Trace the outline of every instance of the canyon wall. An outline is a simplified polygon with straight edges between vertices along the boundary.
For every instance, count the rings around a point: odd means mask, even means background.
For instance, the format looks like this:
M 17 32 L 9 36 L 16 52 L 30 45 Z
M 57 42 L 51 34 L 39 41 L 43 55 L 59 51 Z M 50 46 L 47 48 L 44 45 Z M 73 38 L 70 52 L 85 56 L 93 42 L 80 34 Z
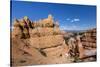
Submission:
M 26 16 L 22 19 L 19 20 L 17 19 L 14 21 L 12 35 L 12 46 L 11 44 L 12 52 L 12 56 L 11 60 L 12 65 L 18 66 L 23 65 L 29 65 L 46 64 L 51 64 L 68 63 L 72 61 L 70 61 L 68 56 L 66 56 L 66 53 L 68 53 L 68 46 L 67 46 L 63 37 L 60 33 L 62 31 L 60 31 L 58 22 L 55 22 L 53 19 L 52 15 L 49 15 L 48 18 L 37 21 L 33 22 L 35 21 L 30 21 L 28 17 Z

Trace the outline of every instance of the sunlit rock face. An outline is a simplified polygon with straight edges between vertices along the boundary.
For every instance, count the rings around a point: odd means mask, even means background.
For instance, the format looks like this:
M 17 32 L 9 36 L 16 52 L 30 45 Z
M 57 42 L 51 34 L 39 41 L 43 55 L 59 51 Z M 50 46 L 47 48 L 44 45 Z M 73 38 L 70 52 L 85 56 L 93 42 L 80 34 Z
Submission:
M 37 21 L 34 22 L 29 20 L 29 19 L 26 15 L 23 19 L 17 20 L 14 21 L 14 25 L 13 25 L 14 27 L 12 33 L 11 42 L 12 42 L 11 46 L 12 46 L 11 48 L 12 52 L 11 63 L 13 66 L 28 65 L 45 64 L 51 64 L 68 63 L 72 61 L 70 59 L 69 61 L 69 56 L 66 56 L 68 52 L 68 46 L 67 46 L 63 37 L 63 35 L 61 35 L 61 32 L 59 28 L 59 24 L 54 21 L 52 15 L 47 15 L 49 16 L 45 19 L 44 19 Z
M 86 47 L 90 47 L 90 50 L 92 48 L 96 48 L 96 29 L 90 29 L 92 30 L 87 30 L 84 34 L 84 35 L 81 40 L 82 40 L 83 46 Z
M 90 57 L 88 56 L 93 57 L 91 56 L 95 57 L 91 59 L 93 60 L 96 60 L 96 51 L 97 53 L 96 49 L 97 45 L 96 47 L 96 28 L 92 28 L 94 29 L 86 30 L 88 31 L 84 32 L 82 39 L 81 37 L 81 40 L 84 50 L 84 56 L 87 57 L 87 56 Z M 90 58 L 89 60 L 85 60 L 87 61 L 91 60 Z
M 69 32 L 66 33 L 66 32 L 62 35 L 64 35 L 64 40 L 65 38 L 66 43 L 68 46 L 68 52 L 71 58 L 72 57 L 73 58 L 75 62 L 79 62 L 82 61 L 80 62 L 84 61 L 82 62 L 87 61 L 96 61 L 96 51 L 97 53 L 96 48 L 96 28 L 94 28 L 92 29 L 87 30 L 80 32 L 76 33 L 75 31 L 75 33 Z

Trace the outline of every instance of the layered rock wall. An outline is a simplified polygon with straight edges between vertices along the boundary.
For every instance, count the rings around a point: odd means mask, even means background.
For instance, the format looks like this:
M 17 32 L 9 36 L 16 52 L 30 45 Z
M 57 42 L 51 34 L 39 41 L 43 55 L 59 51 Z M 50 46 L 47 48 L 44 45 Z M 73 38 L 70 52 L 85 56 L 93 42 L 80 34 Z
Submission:
M 15 20 L 14 24 L 14 28 L 12 32 L 12 65 L 25 65 L 42 64 L 52 64 L 65 63 L 70 62 L 66 56 L 67 50 L 68 49 L 67 45 L 66 45 L 62 35 L 60 33 L 59 25 L 56 24 L 53 19 L 51 15 L 49 15 L 48 18 L 38 21 L 34 23 L 31 23 L 34 21 L 31 21 L 27 18 L 29 17 L 24 17 L 24 19 L 19 20 Z

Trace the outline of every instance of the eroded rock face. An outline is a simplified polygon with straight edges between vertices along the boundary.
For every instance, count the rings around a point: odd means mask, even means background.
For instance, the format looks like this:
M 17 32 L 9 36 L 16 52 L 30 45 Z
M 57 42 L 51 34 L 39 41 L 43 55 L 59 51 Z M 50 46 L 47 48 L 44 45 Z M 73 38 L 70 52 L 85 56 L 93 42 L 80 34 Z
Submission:
M 96 48 L 96 29 L 92 29 L 90 30 L 89 30 L 85 32 L 83 37 L 81 39 L 82 42 L 84 47 L 87 48 L 85 47 Z
M 78 62 L 78 60 L 81 61 L 96 61 L 96 28 L 92 28 L 94 29 L 86 30 L 87 31 L 77 33 L 77 36 L 75 33 L 75 36 L 73 32 L 72 34 L 74 35 L 69 35 L 68 33 L 66 37 L 66 35 L 64 36 L 67 44 L 68 46 L 69 52 L 67 52 L 71 55 L 70 56 L 74 58 L 75 62 Z M 79 60 L 76 59 L 77 57 L 78 59 Z
M 12 65 L 14 66 L 18 65 L 16 66 L 24 65 L 28 65 L 45 64 L 53 64 L 66 63 L 71 62 L 68 57 L 67 55 L 66 57 L 66 53 L 68 53 L 68 46 L 66 45 L 62 35 L 60 33 L 59 25 L 54 22 L 52 15 L 49 15 L 48 18 L 38 21 L 34 23 L 31 22 L 33 21 L 30 21 L 28 17 L 24 17 L 24 19 L 18 20 L 17 19 L 14 23 L 14 28 L 12 32 L 12 58 L 11 62 L 12 60 Z
M 97 53 L 96 48 L 96 28 L 88 30 L 85 32 L 84 31 L 83 37 L 81 39 L 82 45 L 84 49 L 84 56 L 86 57 L 90 57 L 88 56 L 92 57 L 92 55 L 95 59 L 93 60 L 96 60 L 96 51 Z

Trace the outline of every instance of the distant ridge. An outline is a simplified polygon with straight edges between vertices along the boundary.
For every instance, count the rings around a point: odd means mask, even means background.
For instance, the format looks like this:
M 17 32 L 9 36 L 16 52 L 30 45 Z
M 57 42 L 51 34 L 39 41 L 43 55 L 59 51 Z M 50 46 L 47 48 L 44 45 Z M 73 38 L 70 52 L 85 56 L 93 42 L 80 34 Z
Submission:
M 79 33 L 77 32 L 85 32 L 87 30 L 63 30 L 61 31 L 70 32 L 75 33 L 75 32 Z
M 75 33 L 81 32 L 85 32 L 92 29 L 95 29 L 97 28 L 91 28 L 91 29 L 83 30 L 60 30 L 62 31 L 74 33 L 77 32 Z

